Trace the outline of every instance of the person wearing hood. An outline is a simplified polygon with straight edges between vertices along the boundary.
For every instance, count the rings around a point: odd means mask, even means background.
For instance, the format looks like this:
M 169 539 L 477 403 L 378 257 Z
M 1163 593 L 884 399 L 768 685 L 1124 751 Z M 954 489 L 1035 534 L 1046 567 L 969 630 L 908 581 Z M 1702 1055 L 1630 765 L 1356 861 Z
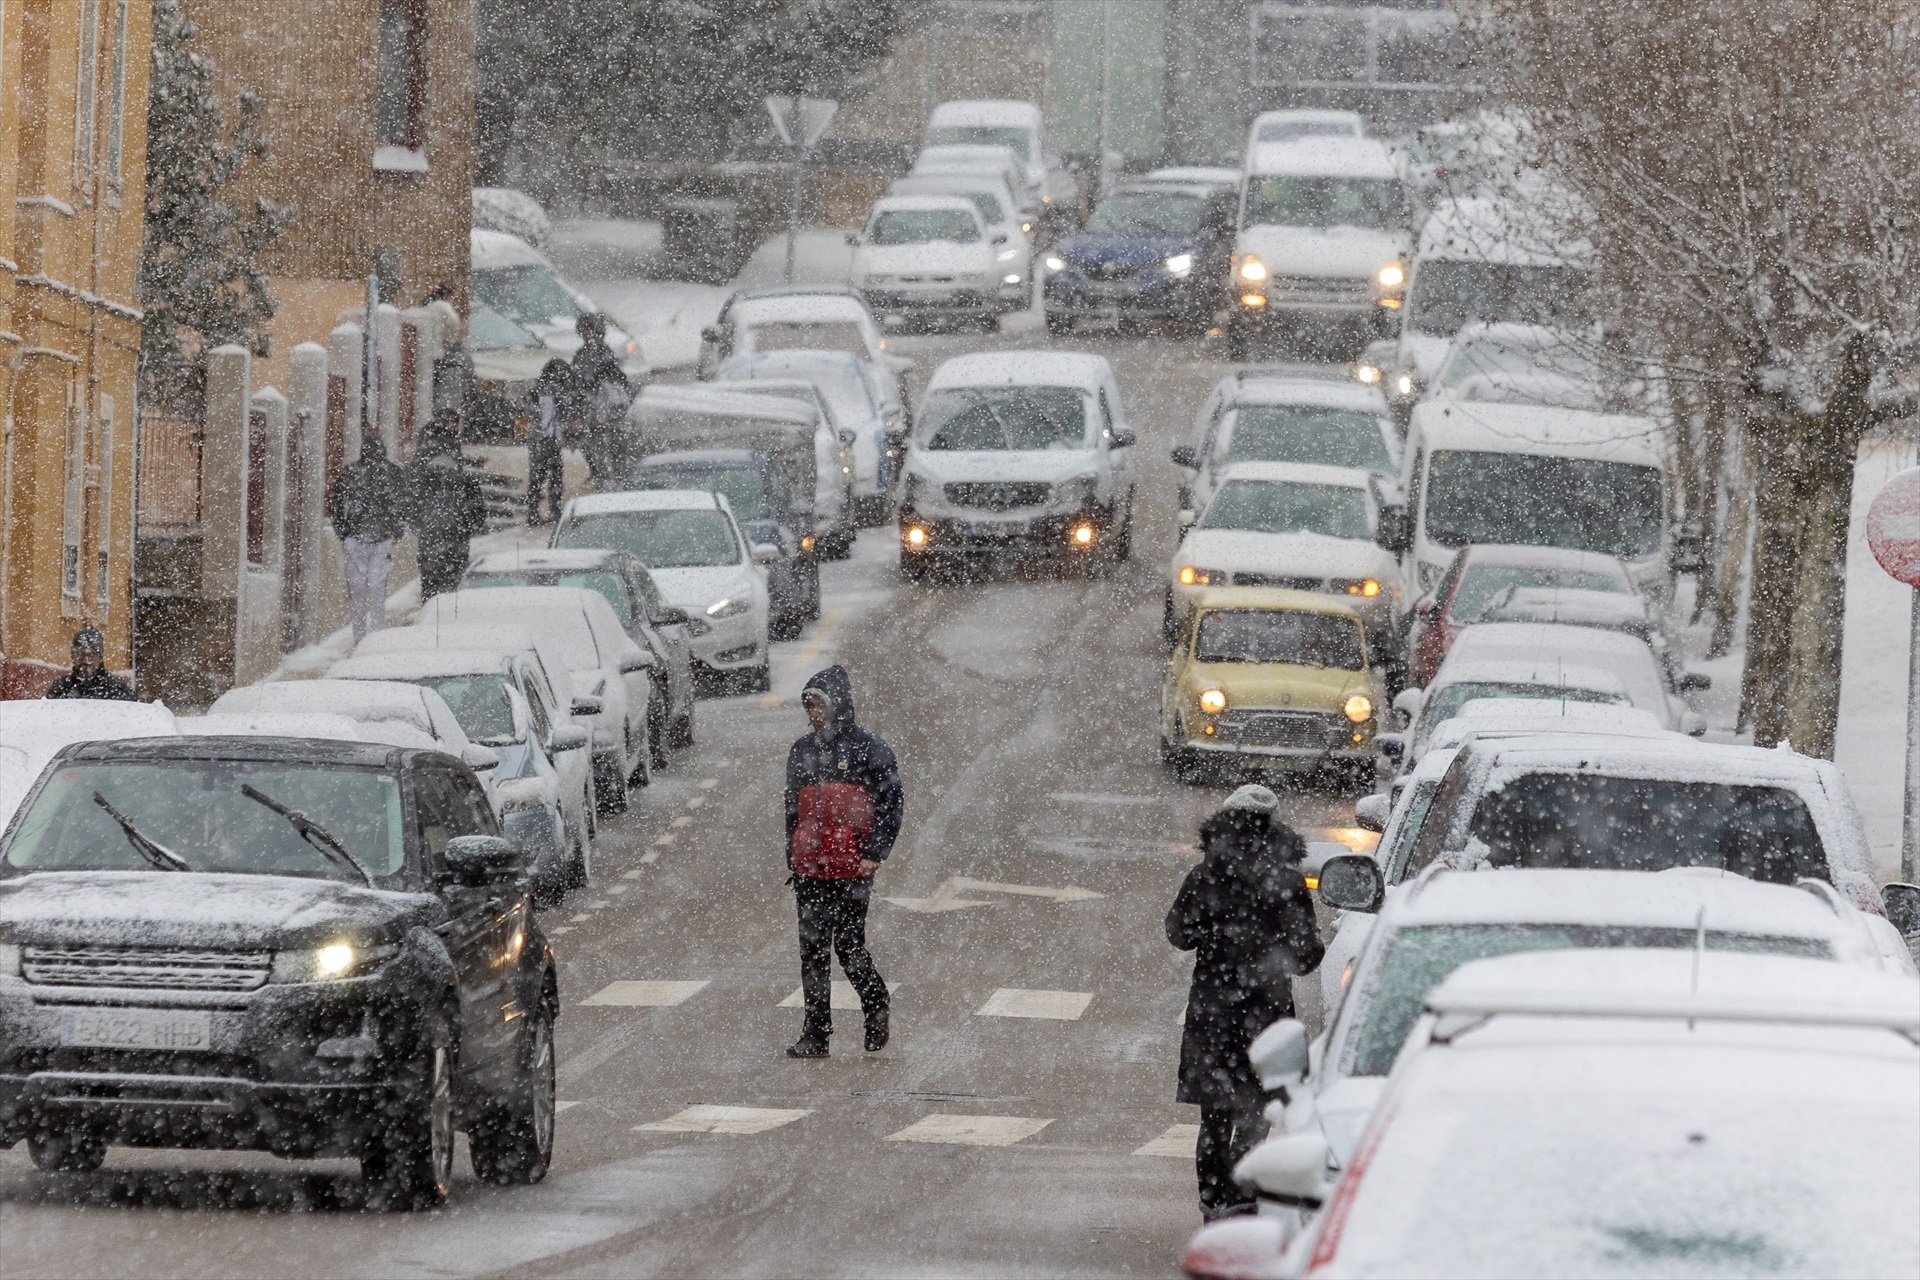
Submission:
M 874 874 L 889 855 L 902 823 L 903 795 L 895 754 L 879 736 L 856 725 L 850 676 L 836 664 L 812 676 L 800 695 L 812 728 L 791 747 L 786 770 L 785 802 L 787 861 L 796 898 L 805 1013 L 801 1038 L 786 1051 L 793 1058 L 825 1058 L 831 1033 L 831 957 L 835 954 L 862 1003 L 866 1051 L 878 1052 L 889 1039 L 889 993 L 865 945 L 865 925 Z
M 1300 865 L 1306 849 L 1298 834 L 1274 817 L 1279 798 L 1265 786 L 1241 786 L 1199 829 L 1204 860 L 1188 874 L 1165 922 L 1166 936 L 1176 949 L 1196 952 L 1181 1051 L 1177 1100 L 1202 1108 L 1195 1160 L 1202 1214 L 1208 1220 L 1248 1210 L 1247 1198 L 1231 1177 L 1234 1166 L 1264 1134 L 1264 1093 L 1246 1053 L 1254 1038 L 1274 1022 L 1294 1014 L 1290 979 L 1314 971 L 1325 953 Z
M 547 493 L 550 522 L 558 522 L 562 510 L 564 495 L 563 445 L 564 413 L 570 370 L 565 361 L 555 358 L 547 361 L 527 395 L 528 521 L 529 526 L 541 524 L 540 503 L 543 490 Z
M 76 631 L 71 643 L 72 668 L 70 673 L 55 681 L 44 696 L 48 699 L 81 699 L 135 701 L 135 693 L 126 683 L 104 669 L 104 637 L 98 629 L 90 625 Z
M 383 627 L 394 546 L 405 525 L 405 484 L 402 470 L 388 459 L 383 438 L 376 433 L 363 436 L 358 458 L 340 470 L 328 499 L 327 512 L 333 531 L 342 539 L 345 576 L 355 642 Z
M 571 415 L 577 423 L 592 479 L 599 486 L 611 485 L 624 468 L 620 437 L 624 416 L 633 395 L 632 384 L 605 338 L 606 320 L 595 312 L 579 315 L 575 328 L 582 341 L 571 364 Z
M 456 589 L 468 563 L 470 538 L 486 530 L 485 496 L 477 479 L 463 470 L 459 446 L 459 421 L 457 413 L 442 409 L 421 434 L 416 459 L 407 467 L 407 490 L 411 520 L 417 532 L 422 603 L 438 594 Z

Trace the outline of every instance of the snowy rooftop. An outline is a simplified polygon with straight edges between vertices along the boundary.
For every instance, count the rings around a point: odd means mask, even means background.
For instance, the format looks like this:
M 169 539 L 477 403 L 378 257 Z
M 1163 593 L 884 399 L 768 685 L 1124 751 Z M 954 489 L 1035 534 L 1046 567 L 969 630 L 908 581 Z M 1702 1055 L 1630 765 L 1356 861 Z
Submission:
M 1113 376 L 1106 357 L 1085 353 L 1046 350 L 979 353 L 952 358 L 941 364 L 929 385 L 929 392 L 946 387 L 988 385 L 1018 385 L 1077 386 L 1092 394 Z
M 1320 407 L 1348 408 L 1383 416 L 1389 411 L 1380 389 L 1348 380 L 1276 375 L 1244 375 L 1226 379 L 1224 385 L 1234 402 L 1241 404 L 1308 405 Z
M 1665 467 L 1665 449 L 1657 425 L 1649 418 L 1543 406 L 1432 400 L 1416 405 L 1410 432 L 1422 433 L 1430 450 L 1456 449 L 1586 458 L 1657 467 Z
M 1248 162 L 1248 173 L 1253 176 L 1272 174 L 1386 180 L 1397 180 L 1398 172 L 1387 147 L 1377 139 L 1362 137 L 1313 137 L 1286 142 L 1256 145 Z

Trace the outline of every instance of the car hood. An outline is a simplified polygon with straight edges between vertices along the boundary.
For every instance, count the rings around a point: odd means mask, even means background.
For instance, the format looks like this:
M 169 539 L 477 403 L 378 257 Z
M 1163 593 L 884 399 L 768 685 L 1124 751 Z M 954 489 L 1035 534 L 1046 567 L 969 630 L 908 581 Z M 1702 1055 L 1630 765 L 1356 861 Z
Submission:
M 911 455 L 910 471 L 935 484 L 963 481 L 1045 481 L 1052 483 L 1094 475 L 1098 464 L 1097 452 L 1091 449 L 1020 451 L 929 451 L 916 448 Z
M 979 244 L 938 243 L 891 246 L 867 246 L 858 251 L 854 265 L 855 273 L 925 273 L 982 272 L 992 260 L 991 246 L 983 242 Z
M 362 939 L 391 938 L 413 923 L 430 924 L 445 913 L 432 895 L 379 890 L 330 879 L 227 873 L 119 871 L 46 871 L 0 882 L 0 935 L 11 943 L 33 946 L 117 946 L 260 950 L 317 946 L 345 935 Z
M 1175 254 L 1192 251 L 1198 246 L 1198 237 L 1148 236 L 1128 236 L 1113 234 L 1081 233 L 1065 238 L 1056 245 L 1054 253 L 1071 265 L 1112 264 L 1127 266 L 1137 266 L 1160 261 Z
M 1285 709 L 1340 713 L 1351 694 L 1359 693 L 1374 697 L 1366 672 L 1278 663 L 1195 663 L 1187 668 L 1185 683 L 1197 691 L 1214 686 L 1226 691 L 1229 711 L 1253 709 Z
M 1316 1098 L 1316 1109 L 1333 1158 L 1342 1167 L 1349 1163 L 1353 1152 L 1384 1091 L 1386 1077 L 1333 1076 Z
M 1237 240 L 1237 253 L 1257 256 L 1273 275 L 1337 278 L 1371 277 L 1383 264 L 1403 257 L 1407 240 L 1390 232 L 1346 227 L 1322 229 L 1258 226 L 1244 229 Z
M 1322 577 L 1374 577 L 1391 586 L 1389 579 L 1380 577 L 1393 572 L 1394 558 L 1374 543 L 1307 532 L 1273 534 L 1236 530 L 1196 529 L 1189 534 L 1176 555 L 1175 563 L 1233 571 L 1239 570 Z
M 482 349 L 473 352 L 475 379 L 482 383 L 530 383 L 535 380 L 547 361 L 554 358 L 553 350 L 543 347 Z
M 752 580 L 747 569 L 737 564 L 711 567 L 656 568 L 651 571 L 655 582 L 668 603 L 700 617 L 707 606 L 725 597 L 752 592 Z

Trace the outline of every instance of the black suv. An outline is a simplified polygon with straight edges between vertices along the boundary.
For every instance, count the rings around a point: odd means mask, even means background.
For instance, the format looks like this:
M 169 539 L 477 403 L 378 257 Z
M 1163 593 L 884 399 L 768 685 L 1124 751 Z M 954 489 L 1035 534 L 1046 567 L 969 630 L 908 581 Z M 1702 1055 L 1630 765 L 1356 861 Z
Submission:
M 500 1184 L 540 1180 L 551 1159 L 554 1131 L 556 978 L 552 949 L 535 921 L 525 854 L 500 832 L 481 785 L 462 762 L 436 751 L 287 738 L 178 737 L 75 744 L 53 758 L 0 839 L 0 1146 L 24 1139 L 41 1170 L 96 1169 L 110 1145 L 266 1150 L 285 1157 L 358 1157 L 376 1208 L 433 1207 L 448 1195 L 455 1130 L 468 1132 L 475 1175 Z

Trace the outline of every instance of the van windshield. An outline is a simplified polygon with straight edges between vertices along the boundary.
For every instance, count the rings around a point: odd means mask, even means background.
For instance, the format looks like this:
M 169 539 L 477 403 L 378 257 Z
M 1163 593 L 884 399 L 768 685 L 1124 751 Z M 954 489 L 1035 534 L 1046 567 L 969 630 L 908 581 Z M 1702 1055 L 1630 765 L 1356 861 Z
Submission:
M 1276 461 L 1366 469 L 1389 475 L 1395 469 L 1377 419 L 1368 413 L 1355 410 L 1306 405 L 1244 405 L 1233 413 L 1227 432 L 1227 461 Z
M 923 447 L 931 451 L 1031 451 L 1087 448 L 1088 418 L 1085 393 L 1073 387 L 1015 386 L 1000 388 L 943 388 L 928 396 L 920 411 Z
M 1202 615 L 1194 648 L 1194 660 L 1204 663 L 1277 663 L 1352 670 L 1364 669 L 1365 657 L 1359 626 L 1353 619 L 1331 614 L 1270 610 L 1214 610 Z
M 1429 467 L 1424 517 L 1426 538 L 1445 547 L 1492 543 L 1546 546 L 1610 554 L 1631 560 L 1649 555 L 1659 546 L 1662 528 L 1662 482 L 1655 467 L 1587 459 L 1479 451 L 1441 450 L 1434 453 Z
M 1590 277 L 1583 268 L 1560 265 L 1517 265 L 1453 259 L 1424 259 L 1417 264 L 1407 305 L 1407 327 L 1419 332 L 1451 336 L 1472 321 L 1528 323 L 1573 329 L 1587 321 Z
M 924 146 L 973 145 L 1002 146 L 1010 148 L 1021 161 L 1031 161 L 1030 149 L 1031 135 L 1027 130 L 1018 126 L 994 125 L 948 125 L 928 129 Z
M 1274 534 L 1306 532 L 1338 538 L 1367 540 L 1371 535 L 1365 492 L 1355 487 L 1280 481 L 1233 480 L 1224 485 L 1210 502 L 1199 524 L 1202 529 L 1239 530 Z
M 1344 226 L 1378 230 L 1399 230 L 1409 220 L 1402 187 L 1398 180 L 1283 175 L 1253 175 L 1248 179 L 1242 226 L 1271 225 L 1313 228 Z
M 472 287 L 475 300 L 522 326 L 547 326 L 557 322 L 569 324 L 582 313 L 579 304 L 546 266 L 534 264 L 491 268 L 474 271 Z

